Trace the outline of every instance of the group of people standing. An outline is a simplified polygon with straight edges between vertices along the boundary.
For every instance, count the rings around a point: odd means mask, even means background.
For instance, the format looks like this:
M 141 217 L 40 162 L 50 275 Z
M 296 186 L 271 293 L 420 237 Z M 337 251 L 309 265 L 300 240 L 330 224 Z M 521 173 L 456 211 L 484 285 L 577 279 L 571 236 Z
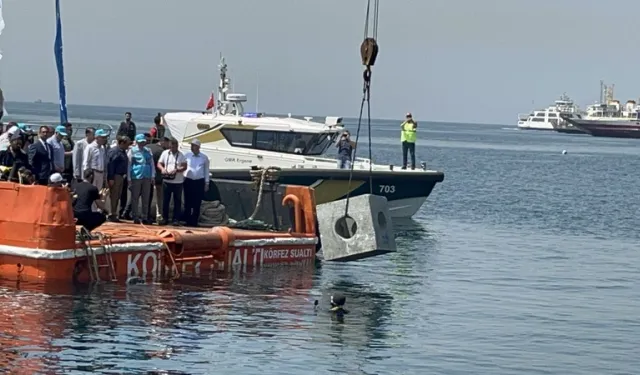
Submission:
M 84 151 L 83 155 L 92 160 L 79 163 L 84 167 L 96 163 L 104 166 L 101 174 L 106 175 L 102 181 L 94 179 L 94 185 L 101 189 L 108 189 L 110 202 L 110 212 L 107 220 L 118 222 L 124 219 L 130 219 L 137 223 L 150 224 L 156 222 L 161 225 L 171 224 L 176 225 L 183 223 L 190 226 L 197 226 L 200 214 L 200 207 L 205 194 L 209 187 L 209 158 L 200 151 L 200 140 L 194 139 L 191 143 L 189 152 L 184 153 L 179 150 L 179 143 L 175 138 L 165 135 L 165 128 L 160 113 L 154 120 L 154 126 L 150 133 L 136 134 L 135 124 L 131 119 L 131 113 L 127 112 L 117 132 L 116 144 L 102 153 Z M 151 204 L 155 195 L 156 218 L 151 217 Z M 88 134 L 87 143 L 91 140 Z
M 209 158 L 200 151 L 200 140 L 192 139 L 190 152 L 182 153 L 175 138 L 166 136 L 161 114 L 154 119 L 154 126 L 150 133 L 138 134 L 131 112 L 127 112 L 117 132 L 115 144 L 110 147 L 106 130 L 89 127 L 85 129 L 84 138 L 76 142 L 71 139 L 72 124 L 68 123 L 56 127 L 52 132 L 49 126 L 40 126 L 37 136 L 25 150 L 24 144 L 27 133 L 17 125 L 10 128 L 6 135 L 10 141 L 9 146 L 0 152 L 0 166 L 10 170 L 7 177 L 10 181 L 56 186 L 67 182 L 75 193 L 74 216 L 90 231 L 107 220 L 118 222 L 124 219 L 131 219 L 136 223 L 150 224 L 155 221 L 162 225 L 170 223 L 198 226 L 201 202 L 209 188 Z M 156 203 L 156 216 L 154 221 L 150 215 L 154 192 Z M 108 208 L 101 202 L 103 197 L 108 197 L 110 201 Z M 33 179 L 26 181 L 19 177 L 31 174 Z M 172 216 L 170 210 L 173 204 Z

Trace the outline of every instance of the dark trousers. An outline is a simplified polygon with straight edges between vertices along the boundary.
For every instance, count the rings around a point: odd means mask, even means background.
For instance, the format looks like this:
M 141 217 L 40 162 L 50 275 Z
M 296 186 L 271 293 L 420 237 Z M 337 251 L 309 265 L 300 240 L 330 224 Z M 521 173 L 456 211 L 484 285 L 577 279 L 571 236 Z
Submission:
M 403 142 L 402 143 L 402 148 L 403 160 L 402 169 L 406 169 L 407 165 L 407 154 L 410 153 L 411 159 L 411 170 L 415 169 L 416 162 L 415 155 L 415 143 L 411 142 L 407 142 L 405 141 Z
M 124 180 L 119 202 L 119 216 L 123 217 L 130 216 L 131 212 L 131 203 L 128 198 L 129 194 L 129 180 L 125 178 Z
M 150 221 L 154 221 L 155 219 L 156 218 L 152 217 L 152 212 L 151 207 L 152 209 L 152 203 L 154 195 L 155 185 L 152 183 L 149 190 L 150 192 L 148 210 L 148 218 Z
M 205 179 L 193 179 L 185 178 L 184 182 L 185 208 L 184 217 L 188 226 L 197 227 L 200 215 L 201 204 L 205 194 L 204 188 L 205 186 Z
M 339 168 L 342 169 L 350 169 L 351 167 L 351 156 L 341 155 L 340 154 L 338 158 L 339 162 Z
M 169 211 L 171 199 L 173 196 L 173 221 L 178 221 L 180 217 L 183 185 L 182 183 L 171 183 L 163 182 L 163 210 L 162 215 L 165 222 L 169 221 Z
M 76 224 L 85 227 L 89 232 L 93 230 L 103 224 L 106 220 L 106 216 L 104 214 L 97 212 L 89 211 L 75 212 L 74 210 L 74 216 L 77 220 Z

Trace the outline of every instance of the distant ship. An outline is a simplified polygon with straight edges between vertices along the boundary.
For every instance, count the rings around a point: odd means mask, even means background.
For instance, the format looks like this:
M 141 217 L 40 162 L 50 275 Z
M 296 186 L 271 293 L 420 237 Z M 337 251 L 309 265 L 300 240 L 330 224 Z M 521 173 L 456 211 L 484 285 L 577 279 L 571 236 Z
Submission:
M 614 99 L 613 94 L 614 85 L 608 86 L 604 86 L 604 100 L 599 103 L 594 104 L 587 107 L 586 115 L 579 118 L 562 116 L 568 123 L 588 134 L 598 137 L 629 138 L 640 138 L 640 107 L 635 100 L 628 100 L 623 107 L 619 101 Z
M 38 99 L 34 101 L 34 103 L 39 104 L 43 103 L 41 99 Z
M 557 130 L 557 128 L 566 124 L 564 117 L 572 117 L 579 116 L 580 111 L 577 105 L 565 94 L 564 94 L 550 106 L 543 110 L 542 109 L 536 110 L 528 114 L 519 114 L 518 128 L 524 130 L 546 130 L 550 131 Z

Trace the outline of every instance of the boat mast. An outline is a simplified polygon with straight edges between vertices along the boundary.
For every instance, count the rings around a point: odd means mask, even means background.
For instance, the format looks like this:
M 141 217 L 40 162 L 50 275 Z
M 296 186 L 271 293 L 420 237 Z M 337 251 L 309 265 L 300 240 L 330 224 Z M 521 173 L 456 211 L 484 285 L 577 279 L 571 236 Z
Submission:
M 227 65 L 224 57 L 220 53 L 220 62 L 218 66 L 219 70 L 220 78 L 218 90 L 218 101 L 216 107 L 216 112 L 220 112 L 220 109 L 225 105 L 227 99 L 226 94 L 228 90 L 227 86 L 228 84 L 228 79 L 226 75 L 227 71 Z
M 604 81 L 602 80 L 600 80 L 600 95 L 599 102 L 600 104 L 604 103 L 604 89 L 605 91 Z

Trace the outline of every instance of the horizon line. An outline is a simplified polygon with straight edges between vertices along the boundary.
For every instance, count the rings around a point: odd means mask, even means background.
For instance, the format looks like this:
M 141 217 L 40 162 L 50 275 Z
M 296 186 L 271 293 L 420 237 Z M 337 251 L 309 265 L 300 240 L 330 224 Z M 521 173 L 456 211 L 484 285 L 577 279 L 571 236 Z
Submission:
M 67 107 L 71 106 L 90 107 L 99 107 L 119 109 L 130 109 L 157 110 L 162 113 L 175 112 L 191 112 L 202 113 L 202 110 L 186 109 L 166 109 L 155 107 L 125 106 L 113 105 L 89 104 L 67 103 Z M 417 122 L 452 124 L 475 125 L 483 125 L 508 126 L 508 124 L 481 122 L 462 122 L 439 120 L 425 120 Z M 39 103 L 35 102 L 17 101 L 5 101 L 5 106 L 10 103 L 21 104 L 41 104 L 58 106 L 57 102 L 43 101 Z M 373 118 L 374 120 L 394 122 L 402 123 L 403 119 L 377 118 Z M 309 116 L 315 118 L 319 117 L 321 118 L 328 117 L 325 115 L 294 115 L 292 112 L 292 116 Z M 263 111 L 259 112 L 272 115 L 287 115 L 285 114 L 273 113 Z M 351 119 L 356 119 L 359 117 L 339 116 L 335 116 Z M 364 123 L 365 118 L 363 118 Z

